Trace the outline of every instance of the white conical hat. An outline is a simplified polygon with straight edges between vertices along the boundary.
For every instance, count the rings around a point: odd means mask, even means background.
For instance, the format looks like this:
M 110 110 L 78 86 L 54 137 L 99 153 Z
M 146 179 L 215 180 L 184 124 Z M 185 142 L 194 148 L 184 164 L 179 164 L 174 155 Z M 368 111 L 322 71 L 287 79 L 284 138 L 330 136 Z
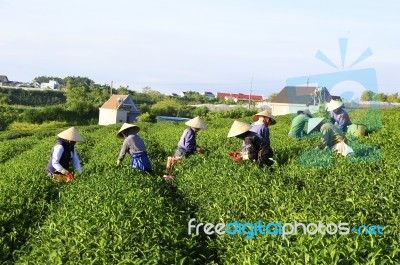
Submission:
M 74 127 L 72 127 L 68 129 L 63 131 L 57 135 L 59 137 L 65 140 L 67 140 L 77 142 L 82 142 L 84 141 L 83 137 L 79 134 L 78 130 Z
M 190 120 L 189 120 L 185 123 L 186 125 L 191 127 L 194 128 L 201 129 L 205 129 L 206 127 L 206 126 L 202 120 L 201 120 L 198 116 L 194 118 Z
M 269 111 L 265 110 L 263 111 L 262 111 L 252 116 L 253 121 L 255 121 L 255 122 L 259 120 L 259 116 L 266 117 L 268 117 L 270 120 L 270 125 L 272 125 L 276 124 L 276 121 L 274 116 L 272 116 L 272 115 Z
M 308 121 L 308 125 L 307 134 L 309 133 L 316 127 L 325 119 L 323 118 L 310 118 Z
M 231 127 L 227 137 L 230 138 L 230 137 L 234 137 L 241 134 L 246 132 L 250 130 L 250 125 L 246 123 L 238 121 L 235 120 Z
M 337 109 L 343 106 L 343 102 L 336 100 L 331 100 L 327 105 L 327 111 L 332 111 Z
M 128 123 L 124 123 L 118 132 L 116 136 L 119 138 L 123 138 L 123 135 L 120 133 L 129 128 L 134 128 L 135 133 L 138 133 L 140 129 L 137 125 L 130 124 Z

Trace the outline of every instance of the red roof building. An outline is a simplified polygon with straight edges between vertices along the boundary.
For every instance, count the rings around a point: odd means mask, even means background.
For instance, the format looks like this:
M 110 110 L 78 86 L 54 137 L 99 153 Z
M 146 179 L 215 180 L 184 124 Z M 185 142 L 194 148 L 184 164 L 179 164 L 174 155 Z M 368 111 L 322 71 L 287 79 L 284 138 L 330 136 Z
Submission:
M 238 94 L 232 93 L 227 93 L 217 92 L 217 97 L 221 99 L 227 100 L 232 99 L 236 102 L 239 101 L 248 101 L 249 99 L 252 101 L 256 102 L 260 102 L 264 100 L 262 96 L 256 95 L 251 95 L 239 93 Z

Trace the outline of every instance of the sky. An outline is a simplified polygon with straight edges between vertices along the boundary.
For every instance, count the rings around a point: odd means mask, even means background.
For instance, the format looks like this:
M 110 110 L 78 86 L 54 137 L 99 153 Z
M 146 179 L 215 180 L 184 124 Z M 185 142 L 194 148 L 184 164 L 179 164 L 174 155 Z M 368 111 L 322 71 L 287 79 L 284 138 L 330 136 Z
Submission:
M 399 71 L 400 67 L 400 15 L 400 1 L 391 0 L 371 1 L 353 1 L 349 0 L 323 1 L 312 0 L 292 1 L 244 0 L 171 0 L 167 1 L 155 0 L 63 0 L 0 0 L 0 75 L 6 75 L 12 81 L 28 82 L 39 76 L 53 76 L 63 78 L 67 76 L 82 76 L 90 78 L 100 85 L 113 83 L 113 87 L 128 86 L 132 90 L 141 91 L 146 85 L 165 94 L 178 93 L 183 91 L 249 93 L 266 97 L 281 90 L 294 77 L 307 77 L 309 83 L 313 84 L 313 75 L 329 75 L 350 70 L 374 69 L 377 76 L 369 77 L 379 93 L 391 94 L 400 91 Z M 337 91 L 353 90 L 360 92 L 371 87 L 361 85 L 350 76 L 349 80 L 339 80 L 333 89 Z M 368 57 L 351 67 L 352 63 L 369 48 L 371 52 Z M 315 57 L 318 51 L 326 56 L 337 68 Z M 347 40 L 344 62 L 339 44 L 340 39 Z

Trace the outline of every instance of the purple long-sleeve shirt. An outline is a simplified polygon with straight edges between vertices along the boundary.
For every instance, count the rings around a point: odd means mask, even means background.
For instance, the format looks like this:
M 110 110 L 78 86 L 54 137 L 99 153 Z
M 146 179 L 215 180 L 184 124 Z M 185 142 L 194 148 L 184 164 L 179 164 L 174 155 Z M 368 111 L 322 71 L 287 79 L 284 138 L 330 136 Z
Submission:
M 338 128 L 345 132 L 347 131 L 347 126 L 351 125 L 352 124 L 350 120 L 349 116 L 345 110 L 343 109 L 339 109 L 341 110 L 337 113 L 336 113 L 333 111 L 331 111 L 331 123 L 334 124 L 335 124 L 336 121 L 338 124 Z
M 178 149 L 183 153 L 187 154 L 191 154 L 195 152 L 196 150 L 196 135 L 194 131 L 191 127 L 188 127 L 183 133 L 178 144 Z
M 270 145 L 270 138 L 269 129 L 266 125 L 262 124 L 258 124 L 255 123 L 251 124 L 251 127 L 249 131 L 250 131 L 254 132 L 258 134 L 264 139 L 267 144 L 268 148 Z

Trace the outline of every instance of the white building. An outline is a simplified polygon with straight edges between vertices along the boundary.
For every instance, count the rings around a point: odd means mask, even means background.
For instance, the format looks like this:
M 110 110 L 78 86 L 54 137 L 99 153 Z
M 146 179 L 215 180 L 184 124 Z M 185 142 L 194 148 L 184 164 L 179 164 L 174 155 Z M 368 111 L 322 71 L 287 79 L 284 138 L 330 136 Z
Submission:
M 133 101 L 130 95 L 112 95 L 109 100 L 104 103 L 99 109 L 99 125 L 105 125 L 123 123 L 135 123 L 136 119 L 140 114 Z
M 43 89 L 47 89 L 45 88 L 52 89 L 58 89 L 60 85 L 57 81 L 51 80 L 47 83 L 41 83 L 40 88 Z
M 325 102 L 330 102 L 331 96 L 326 88 L 317 87 L 299 86 L 286 86 L 281 90 L 272 102 L 268 103 L 268 105 L 271 109 L 273 116 L 295 113 L 299 110 L 309 108 L 312 114 L 318 111 L 321 104 Z

